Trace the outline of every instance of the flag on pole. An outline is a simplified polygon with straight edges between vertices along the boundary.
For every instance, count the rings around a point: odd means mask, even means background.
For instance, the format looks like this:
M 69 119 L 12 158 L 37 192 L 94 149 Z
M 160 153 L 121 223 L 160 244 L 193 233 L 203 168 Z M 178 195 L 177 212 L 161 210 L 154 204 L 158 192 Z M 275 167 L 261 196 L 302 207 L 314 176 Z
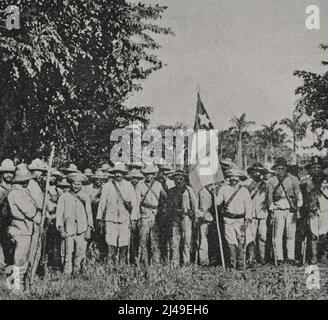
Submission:
M 189 178 L 190 183 L 196 193 L 197 193 L 204 187 L 209 184 L 218 183 L 224 181 L 224 176 L 218 157 L 218 136 L 208 115 L 203 104 L 199 92 L 197 98 L 197 108 L 194 127 L 195 132 L 192 139 L 191 158 L 191 164 Z

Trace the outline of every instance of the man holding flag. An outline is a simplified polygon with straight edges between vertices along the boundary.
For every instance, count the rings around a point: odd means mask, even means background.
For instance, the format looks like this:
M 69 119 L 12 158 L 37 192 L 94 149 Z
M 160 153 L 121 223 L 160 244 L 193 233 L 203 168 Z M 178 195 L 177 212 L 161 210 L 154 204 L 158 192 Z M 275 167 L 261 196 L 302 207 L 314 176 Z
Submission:
M 191 157 L 191 163 L 189 179 L 192 187 L 196 194 L 199 194 L 200 201 L 199 206 L 201 210 L 198 219 L 198 226 L 197 226 L 199 253 L 200 263 L 207 263 L 208 247 L 207 237 L 208 233 L 208 223 L 210 223 L 211 218 L 209 214 L 211 207 L 214 215 L 218 234 L 221 259 L 224 270 L 225 268 L 222 241 L 216 204 L 216 185 L 224 181 L 223 172 L 218 157 L 217 150 L 218 138 L 217 133 L 212 124 L 198 93 L 197 106 L 194 129 L 195 133 L 192 140 Z

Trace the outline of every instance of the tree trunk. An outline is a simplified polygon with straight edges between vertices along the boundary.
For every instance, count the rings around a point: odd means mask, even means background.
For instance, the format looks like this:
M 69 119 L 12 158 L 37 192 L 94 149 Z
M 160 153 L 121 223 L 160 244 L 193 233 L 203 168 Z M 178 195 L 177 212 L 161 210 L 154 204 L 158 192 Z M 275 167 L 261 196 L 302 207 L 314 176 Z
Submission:
M 242 151 L 242 142 L 241 137 L 240 135 L 238 143 L 237 158 L 237 163 L 239 168 L 242 169 L 243 167 Z

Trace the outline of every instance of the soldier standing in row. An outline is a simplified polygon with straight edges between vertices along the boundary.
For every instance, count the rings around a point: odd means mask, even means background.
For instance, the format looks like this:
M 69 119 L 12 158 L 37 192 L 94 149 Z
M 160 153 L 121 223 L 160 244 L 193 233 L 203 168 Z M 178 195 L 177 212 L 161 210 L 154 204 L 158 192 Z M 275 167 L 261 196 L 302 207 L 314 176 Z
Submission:
M 139 263 L 139 259 L 140 237 L 140 218 L 137 223 L 131 226 L 131 235 L 130 244 L 131 242 L 130 251 L 130 263 L 134 265 L 138 264 Z M 127 179 L 130 181 L 134 188 L 136 192 L 139 182 L 143 180 L 144 178 L 143 174 L 141 173 L 139 169 L 132 169 L 127 176 Z M 137 200 L 138 202 L 138 198 L 136 193 Z M 138 205 L 139 207 L 139 202 Z
M 83 188 L 83 182 L 86 181 L 86 177 L 80 173 L 72 173 L 67 176 L 67 181 L 70 183 L 71 187 L 69 191 L 64 193 L 59 197 L 56 215 L 56 226 L 59 231 L 63 241 L 65 255 L 64 260 L 64 272 L 67 274 L 76 273 L 82 270 L 86 257 L 87 242 L 91 237 L 91 232 L 93 228 L 93 223 L 90 198 Z
M 178 170 L 171 176 L 174 180 L 175 186 L 169 190 L 168 199 L 168 208 L 170 223 L 170 230 L 171 262 L 175 265 L 179 265 L 180 261 L 186 265 L 190 264 L 190 255 L 192 232 L 192 225 L 195 221 L 195 218 L 198 214 L 198 203 L 197 198 L 192 188 L 186 184 L 186 179 L 185 174 L 182 170 Z M 182 248 L 182 257 L 180 257 L 180 243 Z
M 279 265 L 284 261 L 283 248 L 283 236 L 286 227 L 286 230 L 287 263 L 295 264 L 295 245 L 296 223 L 299 208 L 301 207 L 303 203 L 302 196 L 298 179 L 294 176 L 287 172 L 287 161 L 283 158 L 278 158 L 273 168 L 277 171 L 277 175 L 271 178 L 268 182 L 268 205 L 270 213 L 274 222 L 274 239 L 276 251 L 275 254 Z
M 248 187 L 250 192 L 253 205 L 253 217 L 251 227 L 253 237 L 254 249 L 254 253 L 250 253 L 250 257 L 256 257 L 259 264 L 265 264 L 265 253 L 267 237 L 267 223 L 268 213 L 266 191 L 267 193 L 267 184 L 264 180 L 265 175 L 267 171 L 261 164 L 257 163 L 248 169 L 248 173 L 253 181 Z
M 215 201 L 215 196 L 216 191 L 215 189 L 215 185 L 210 184 L 205 187 L 199 192 L 199 213 L 197 219 L 199 237 L 198 238 L 198 261 L 200 265 L 209 265 L 209 241 L 208 237 L 209 227 L 210 223 L 214 221 L 213 217 L 215 213 L 215 207 L 214 209 Z
M 19 286 L 21 290 L 25 288 L 26 275 L 29 263 L 31 265 L 33 256 L 30 255 L 32 240 L 35 230 L 39 227 L 38 225 L 40 218 L 35 202 L 31 197 L 27 188 L 30 180 L 32 179 L 32 175 L 25 164 L 21 164 L 17 166 L 14 178 L 12 179 L 13 186 L 8 196 L 8 200 L 12 217 L 12 222 L 8 229 L 8 233 L 12 238 L 13 242 L 15 243 L 14 258 L 14 266 L 19 272 Z
M 139 182 L 136 188 L 137 199 L 140 206 L 140 214 L 141 220 L 140 227 L 140 238 L 141 262 L 144 267 L 147 267 L 149 263 L 149 255 L 151 258 L 152 265 L 160 264 L 160 227 L 159 222 L 158 209 L 160 198 L 167 199 L 167 195 L 162 186 L 155 178 L 155 176 L 158 172 L 158 168 L 153 165 L 148 165 L 142 170 L 145 180 Z M 148 245 L 150 242 L 150 251 L 148 254 Z
M 115 264 L 117 261 L 117 254 L 119 254 L 119 261 L 124 264 L 128 264 L 128 255 L 130 240 L 130 226 L 136 224 L 139 217 L 139 213 L 135 191 L 131 183 L 125 180 L 123 176 L 127 174 L 127 171 L 124 164 L 118 162 L 110 172 L 110 173 L 115 174 L 115 178 L 104 185 L 102 191 L 99 204 L 97 218 L 102 229 L 105 229 L 105 237 L 108 248 L 108 253 L 112 263 Z
M 10 240 L 7 235 L 7 230 L 11 222 L 10 215 L 10 210 L 7 197 L 12 187 L 11 183 L 14 176 L 15 168 L 13 161 L 9 159 L 5 159 L 2 163 L 0 167 L 0 273 L 4 270 L 5 266 L 13 264 L 12 258 L 13 254 L 13 246 Z
M 222 186 L 218 192 L 217 201 L 218 206 L 222 205 L 221 215 L 223 213 L 224 231 L 225 238 L 228 244 L 230 255 L 230 263 L 232 268 L 236 269 L 240 269 L 245 266 L 246 252 L 247 245 L 253 241 L 250 228 L 252 220 L 253 213 L 251 196 L 247 188 L 240 184 L 240 179 L 246 175 L 238 169 L 229 169 L 224 173 L 229 183 Z
M 323 176 L 322 163 L 321 159 L 318 157 L 312 157 L 310 165 L 308 166 L 310 175 L 305 178 L 301 180 L 301 188 L 303 196 L 303 214 L 302 221 L 303 219 L 304 236 L 307 237 L 307 243 L 311 243 L 311 264 L 316 264 L 318 256 L 317 253 L 317 249 L 318 241 L 322 242 L 324 236 L 319 229 L 319 221 L 321 221 L 320 217 L 324 216 L 319 214 L 325 211 L 324 207 L 326 202 L 323 196 L 322 189 Z M 303 253 L 305 256 L 308 248 L 303 248 Z M 319 203 L 319 196 L 321 201 Z M 323 211 L 319 210 L 323 208 Z

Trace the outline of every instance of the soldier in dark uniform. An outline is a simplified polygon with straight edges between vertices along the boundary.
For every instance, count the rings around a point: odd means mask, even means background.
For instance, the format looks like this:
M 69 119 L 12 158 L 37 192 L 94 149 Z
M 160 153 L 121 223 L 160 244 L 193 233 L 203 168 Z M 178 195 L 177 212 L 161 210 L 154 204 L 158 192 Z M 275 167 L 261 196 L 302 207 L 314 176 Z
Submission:
M 14 248 L 12 243 L 7 235 L 8 228 L 11 223 L 10 210 L 8 202 L 7 197 L 11 189 L 11 182 L 14 176 L 15 168 L 13 161 L 7 159 L 2 162 L 0 169 L 0 269 L 4 269 L 6 265 L 13 265 L 13 254 Z

